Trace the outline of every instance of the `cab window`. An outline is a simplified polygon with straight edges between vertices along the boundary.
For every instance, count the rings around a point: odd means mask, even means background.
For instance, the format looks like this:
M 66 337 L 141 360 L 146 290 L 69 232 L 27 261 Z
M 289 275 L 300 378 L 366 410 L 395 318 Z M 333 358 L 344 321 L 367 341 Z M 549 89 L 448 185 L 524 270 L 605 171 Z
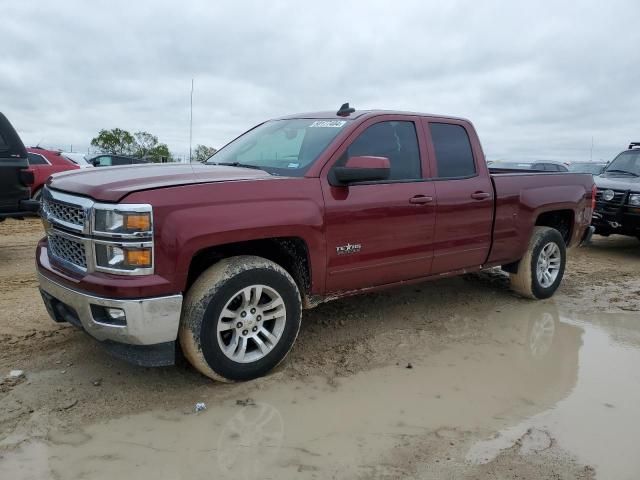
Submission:
M 355 141 L 351 144 L 336 165 L 344 165 L 349 157 L 360 156 L 376 156 L 388 158 L 390 163 L 390 181 L 412 180 L 421 179 L 421 164 L 419 146 L 414 122 L 408 121 L 383 121 L 369 127 L 357 137 Z
M 96 158 L 96 166 L 111 166 L 112 164 L 112 157 L 110 156 L 101 156 Z
M 432 141 L 435 149 L 438 177 L 441 178 L 463 178 L 475 176 L 476 169 L 470 141 L 466 130 L 460 125 L 440 123 L 430 123 L 429 125 Z

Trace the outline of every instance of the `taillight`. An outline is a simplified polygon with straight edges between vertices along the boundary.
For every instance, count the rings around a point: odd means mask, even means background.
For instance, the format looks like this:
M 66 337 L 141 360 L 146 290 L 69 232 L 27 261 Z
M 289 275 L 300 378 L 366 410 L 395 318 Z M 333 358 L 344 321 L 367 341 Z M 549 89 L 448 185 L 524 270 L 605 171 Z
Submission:
M 22 184 L 26 186 L 32 186 L 35 182 L 34 172 L 32 170 L 22 169 L 19 173 L 19 177 Z
M 596 201 L 597 190 L 597 186 L 594 184 L 592 187 L 591 209 L 592 213 L 593 212 L 595 211 Z

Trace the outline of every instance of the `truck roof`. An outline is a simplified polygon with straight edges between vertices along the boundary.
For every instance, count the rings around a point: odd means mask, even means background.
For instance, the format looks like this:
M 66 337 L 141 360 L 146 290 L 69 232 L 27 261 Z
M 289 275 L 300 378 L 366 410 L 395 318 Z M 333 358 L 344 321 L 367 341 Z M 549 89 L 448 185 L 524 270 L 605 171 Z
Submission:
M 327 111 L 300 113 L 274 118 L 274 120 L 293 119 L 336 119 L 351 120 L 361 118 L 367 118 L 380 115 L 404 115 L 428 117 L 469 122 L 470 121 L 464 118 L 445 115 L 440 115 L 407 111 L 385 110 L 376 109 L 374 110 L 358 110 L 346 116 L 338 115 L 336 111 Z

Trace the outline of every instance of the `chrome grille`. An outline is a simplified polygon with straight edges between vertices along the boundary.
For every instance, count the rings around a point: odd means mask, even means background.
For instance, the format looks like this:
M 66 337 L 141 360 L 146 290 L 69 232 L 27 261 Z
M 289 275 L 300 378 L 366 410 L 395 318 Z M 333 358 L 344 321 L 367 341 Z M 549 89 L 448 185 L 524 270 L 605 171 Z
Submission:
M 58 202 L 48 198 L 43 198 L 42 205 L 43 211 L 52 219 L 83 227 L 85 219 L 85 210 L 80 206 L 76 206 Z
M 49 252 L 53 257 L 66 262 L 83 269 L 87 269 L 87 261 L 85 248 L 82 242 L 73 240 L 59 235 L 54 232 L 50 232 L 48 236 Z

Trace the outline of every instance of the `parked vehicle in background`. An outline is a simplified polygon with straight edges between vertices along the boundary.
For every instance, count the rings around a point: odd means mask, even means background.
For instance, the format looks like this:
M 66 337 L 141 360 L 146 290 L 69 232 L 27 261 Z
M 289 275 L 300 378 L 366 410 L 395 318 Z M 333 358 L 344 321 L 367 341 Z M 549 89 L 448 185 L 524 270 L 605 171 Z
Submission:
M 608 164 L 605 162 L 571 162 L 568 166 L 568 171 L 576 173 L 589 173 L 596 176 L 601 174 L 604 169 Z
M 620 153 L 605 169 L 600 176 L 594 178 L 598 189 L 596 201 L 596 206 L 593 217 L 593 224 L 598 234 L 606 236 L 616 234 L 640 237 L 640 142 L 632 142 L 628 149 Z
M 556 161 L 550 161 L 546 160 L 544 161 L 528 161 L 518 162 L 494 161 L 489 164 L 491 169 L 507 171 L 512 170 L 530 170 L 540 172 L 569 172 L 569 169 L 566 164 Z
M 90 159 L 89 161 L 92 165 L 96 167 L 115 166 L 130 165 L 135 164 L 143 164 L 150 163 L 148 160 L 126 156 L 120 155 L 105 154 L 101 154 Z
M 29 202 L 31 187 L 34 180 L 32 172 L 28 171 L 29 166 L 27 152 L 18 134 L 5 116 L 0 112 L 0 222 L 8 217 L 19 218 L 34 214 L 37 210 L 35 204 Z
M 50 176 L 57 173 L 81 168 L 77 164 L 63 155 L 58 151 L 49 150 L 38 147 L 28 147 L 27 151 L 29 166 L 28 170 L 34 173 L 34 181 L 31 187 L 31 198 L 35 200 L 39 200 L 42 191 L 42 187 Z
M 90 162 L 89 158 L 85 154 L 77 152 L 68 152 L 62 151 L 61 154 L 76 164 L 81 168 L 87 168 L 95 166 Z
M 40 242 L 36 254 L 42 298 L 53 320 L 78 325 L 118 356 L 147 365 L 166 365 L 174 363 L 177 343 L 195 368 L 213 379 L 246 380 L 263 375 L 284 359 L 298 335 L 302 310 L 324 301 L 386 287 L 462 274 L 498 266 L 511 274 L 512 288 L 527 298 L 540 299 L 551 297 L 561 283 L 566 263 L 566 247 L 576 246 L 589 236 L 595 189 L 591 174 L 489 173 L 477 134 L 469 121 L 450 117 L 383 111 L 356 112 L 346 104 L 339 111 L 288 116 L 259 124 L 221 149 L 204 164 L 173 164 L 72 172 L 52 178 L 43 195 L 43 216 L 47 237 Z

